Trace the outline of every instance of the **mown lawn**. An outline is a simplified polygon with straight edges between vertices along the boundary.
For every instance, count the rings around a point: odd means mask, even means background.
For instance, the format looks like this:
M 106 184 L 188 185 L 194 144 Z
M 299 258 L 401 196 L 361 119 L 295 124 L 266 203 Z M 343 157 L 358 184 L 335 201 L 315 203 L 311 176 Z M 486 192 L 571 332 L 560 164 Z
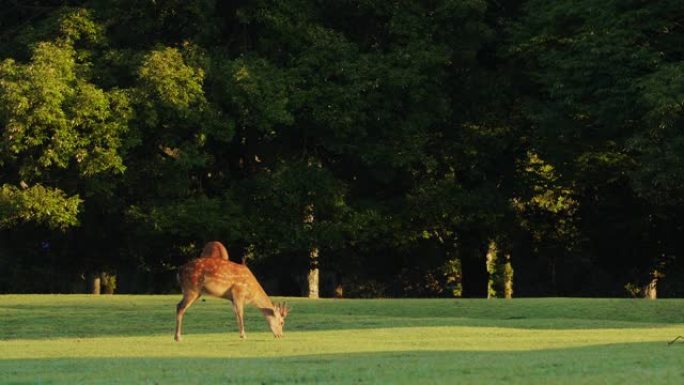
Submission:
M 666 344 L 684 332 L 684 300 L 570 299 L 461 300 L 320 300 L 288 299 L 292 306 L 284 339 L 274 340 L 259 312 L 251 308 L 246 317 L 247 341 L 240 340 L 229 303 L 212 297 L 195 304 L 186 314 L 183 343 L 173 342 L 174 312 L 179 296 L 0 295 L 0 384 L 393 384 L 684 384 L 684 342 Z

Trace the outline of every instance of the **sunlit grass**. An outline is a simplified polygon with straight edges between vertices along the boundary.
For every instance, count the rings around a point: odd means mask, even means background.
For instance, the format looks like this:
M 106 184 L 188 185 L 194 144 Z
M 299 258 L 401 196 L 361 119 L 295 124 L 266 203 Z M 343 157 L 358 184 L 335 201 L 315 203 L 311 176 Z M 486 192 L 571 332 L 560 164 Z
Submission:
M 670 384 L 684 383 L 684 343 L 667 346 L 667 342 L 684 333 L 684 300 L 535 299 L 499 300 L 318 300 L 289 299 L 293 307 L 283 340 L 274 340 L 260 314 L 252 309 L 246 316 L 247 341 L 240 340 L 228 302 L 211 298 L 194 305 L 186 314 L 184 342 L 173 343 L 174 307 L 180 296 L 8 296 L 0 296 L 0 372 L 5 373 L 0 383 L 204 384 L 213 383 L 289 384 L 293 383 L 450 384 L 578 384 L 623 384 L 627 383 Z

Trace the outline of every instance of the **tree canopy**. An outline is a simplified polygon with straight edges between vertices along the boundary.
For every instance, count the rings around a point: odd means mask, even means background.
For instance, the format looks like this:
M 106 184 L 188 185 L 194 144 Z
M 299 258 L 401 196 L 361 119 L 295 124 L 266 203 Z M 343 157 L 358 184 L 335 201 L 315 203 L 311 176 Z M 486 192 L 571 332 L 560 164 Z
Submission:
M 684 295 L 683 227 L 684 209 L 684 11 L 677 1 L 488 1 L 484 0 L 384 1 L 363 0 L 323 1 L 111 0 L 10 1 L 0 18 L 0 292 L 70 292 L 86 290 L 86 276 L 113 277 L 106 284 L 131 293 L 174 291 L 174 268 L 200 253 L 205 242 L 218 239 L 228 247 L 232 259 L 243 260 L 263 276 L 268 292 L 298 296 L 319 285 L 323 295 L 370 296 L 489 296 L 514 295 L 650 296 Z M 307 281 L 307 272 L 321 268 L 320 282 Z

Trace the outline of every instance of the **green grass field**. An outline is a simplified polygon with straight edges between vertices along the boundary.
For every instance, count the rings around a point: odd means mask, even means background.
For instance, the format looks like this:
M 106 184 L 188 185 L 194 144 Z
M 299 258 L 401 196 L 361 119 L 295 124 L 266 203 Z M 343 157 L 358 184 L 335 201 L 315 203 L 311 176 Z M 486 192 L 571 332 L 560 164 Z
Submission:
M 247 341 L 240 340 L 229 303 L 212 297 L 195 304 L 185 316 L 184 342 L 173 342 L 174 310 L 180 296 L 1 295 L 0 300 L 0 384 L 404 384 L 684 384 L 684 342 L 666 343 L 684 332 L 684 300 L 570 299 L 454 300 L 320 300 L 288 299 L 293 307 L 286 326 L 286 339 L 274 340 L 259 312 L 250 307 L 246 317 Z

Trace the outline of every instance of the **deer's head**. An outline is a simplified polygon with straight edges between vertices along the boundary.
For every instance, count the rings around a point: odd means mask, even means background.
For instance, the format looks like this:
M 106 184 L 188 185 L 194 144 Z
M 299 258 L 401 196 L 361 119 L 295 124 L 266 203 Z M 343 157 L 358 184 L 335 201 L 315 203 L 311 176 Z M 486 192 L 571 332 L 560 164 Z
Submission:
M 283 335 L 283 328 L 285 323 L 285 319 L 290 309 L 285 303 L 279 303 L 274 306 L 273 310 L 273 314 L 268 316 L 267 318 L 270 328 L 273 333 L 275 338 L 281 338 Z

